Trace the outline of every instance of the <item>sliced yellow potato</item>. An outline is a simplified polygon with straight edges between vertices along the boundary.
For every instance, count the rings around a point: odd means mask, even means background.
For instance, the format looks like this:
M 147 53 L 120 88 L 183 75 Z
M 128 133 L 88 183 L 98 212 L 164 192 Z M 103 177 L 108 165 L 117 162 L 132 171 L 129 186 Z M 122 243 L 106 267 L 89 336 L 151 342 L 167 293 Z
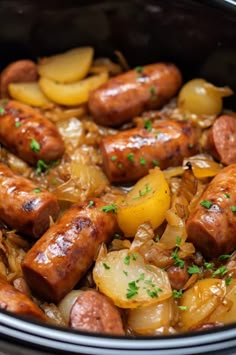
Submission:
M 181 316 L 180 320 L 184 330 L 191 330 L 208 321 L 209 316 L 221 305 L 226 293 L 226 289 L 225 280 L 210 278 L 197 281 L 194 286 L 186 291 L 181 298 L 180 303 L 180 316 Z
M 172 292 L 167 273 L 163 270 L 153 265 L 146 264 L 143 257 L 137 253 L 131 253 L 127 248 L 122 250 L 110 252 L 103 256 L 99 256 L 93 270 L 93 278 L 99 290 L 113 300 L 114 304 L 122 308 L 134 308 L 158 303 L 172 296 Z
M 137 231 L 139 225 L 148 221 L 155 230 L 165 219 L 165 214 L 170 205 L 170 192 L 168 184 L 163 173 L 158 167 L 148 172 L 150 173 L 136 183 L 131 191 L 127 193 L 126 199 L 119 204 L 117 210 L 117 218 L 119 226 L 126 236 L 130 237 L 134 236 Z
M 46 96 L 51 100 L 59 104 L 70 106 L 78 105 L 84 103 L 88 101 L 89 93 L 103 84 L 108 80 L 108 73 L 105 71 L 97 75 L 92 76 L 78 82 L 73 83 L 69 84 L 61 84 L 51 80 L 43 77 L 39 80 L 39 84 L 41 89 Z
M 29 82 L 25 83 L 10 83 L 8 86 L 8 90 L 10 94 L 11 97 L 16 100 L 35 107 L 46 107 L 50 105 L 50 101 L 48 99 L 43 93 L 40 88 L 38 84 L 38 82 Z
M 40 75 L 46 78 L 56 81 L 60 83 L 69 83 L 78 81 L 82 79 L 87 75 L 93 60 L 94 51 L 92 47 L 83 47 L 70 50 L 64 53 L 55 55 L 44 59 L 39 62 L 38 67 L 38 71 Z

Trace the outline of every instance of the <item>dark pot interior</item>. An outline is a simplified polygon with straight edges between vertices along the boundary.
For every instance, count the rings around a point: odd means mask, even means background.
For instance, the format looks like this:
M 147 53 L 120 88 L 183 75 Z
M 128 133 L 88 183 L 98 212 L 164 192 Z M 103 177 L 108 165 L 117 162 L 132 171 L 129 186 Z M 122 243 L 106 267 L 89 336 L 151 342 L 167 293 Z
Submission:
M 94 46 L 97 56 L 106 56 L 114 58 L 114 50 L 121 50 L 131 67 L 159 61 L 172 61 L 182 70 L 185 79 L 201 76 L 218 85 L 229 85 L 236 93 L 236 4 L 232 1 L 205 1 L 183 0 L 179 1 L 163 0 L 109 0 L 97 1 L 87 0 L 81 1 L 71 0 L 63 1 L 1 0 L 0 5 L 0 20 L 1 24 L 0 37 L 1 49 L 0 68 L 2 69 L 7 63 L 20 58 L 34 58 L 60 52 L 77 46 L 88 45 Z M 3 312 L 0 314 L 1 354 L 43 354 L 47 352 L 51 354 L 59 353 L 104 354 L 158 354 L 196 354 L 200 353 L 231 354 L 236 352 L 235 328 L 231 326 L 209 332 L 167 337 L 131 339 L 103 337 L 57 329 L 53 327 L 48 328 L 16 318 Z M 226 108 L 236 108 L 235 95 L 225 101 Z

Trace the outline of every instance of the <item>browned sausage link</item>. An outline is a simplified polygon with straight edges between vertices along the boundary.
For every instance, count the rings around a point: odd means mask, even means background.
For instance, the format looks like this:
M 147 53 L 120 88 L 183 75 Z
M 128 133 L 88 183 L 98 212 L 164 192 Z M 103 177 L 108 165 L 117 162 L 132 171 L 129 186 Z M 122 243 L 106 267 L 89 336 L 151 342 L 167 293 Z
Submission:
M 203 193 L 198 204 L 191 213 L 187 222 L 188 241 L 192 242 L 196 248 L 201 251 L 204 256 L 210 258 L 217 257 L 222 254 L 232 252 L 236 247 L 235 228 L 236 230 L 236 213 L 234 209 L 236 205 L 236 191 L 235 187 L 236 175 L 236 163 L 221 170 L 214 178 Z M 201 203 L 202 202 L 206 207 L 202 206 Z
M 236 117 L 231 116 L 227 115 L 223 115 L 216 120 L 213 125 L 209 132 L 208 136 L 208 140 L 206 150 L 218 160 L 224 164 L 228 165 L 236 163 Z
M 187 282 L 190 276 L 189 274 L 188 274 L 186 262 L 183 269 L 178 266 L 173 265 L 166 269 L 167 272 L 168 276 L 172 289 L 178 290 L 182 290 Z
M 14 288 L 14 287 L 4 280 L 0 278 L 0 309 L 8 311 L 18 315 L 22 315 L 44 321 L 47 319 L 44 314 L 36 304 L 27 296 Z
M 2 100 L 0 103 L 0 143 L 22 159 L 31 164 L 35 164 L 39 160 L 43 160 L 47 163 L 61 158 L 64 152 L 64 143 L 60 134 L 55 125 L 41 115 L 29 106 L 12 100 Z
M 111 182 L 125 182 L 134 181 L 146 175 L 150 169 L 157 165 L 162 169 L 172 166 L 176 166 L 182 163 L 184 157 L 188 157 L 197 152 L 198 146 L 198 136 L 195 128 L 185 121 L 178 122 L 172 120 L 158 121 L 152 125 L 152 129 L 148 130 L 144 128 L 136 128 L 124 131 L 104 138 L 101 143 L 101 151 L 103 159 L 103 166 L 106 174 Z
M 57 302 L 70 291 L 81 278 L 86 273 L 93 262 L 99 247 L 104 242 L 108 242 L 116 230 L 116 219 L 113 213 L 106 213 L 101 210 L 104 203 L 96 198 L 92 207 L 87 201 L 84 204 L 72 206 L 34 245 L 26 255 L 25 259 L 22 266 L 26 280 L 33 291 L 41 297 L 49 301 Z
M 122 323 L 121 316 L 118 310 L 110 301 L 107 297 L 98 292 L 94 290 L 88 290 L 81 293 L 81 294 L 73 305 L 71 310 L 70 315 L 69 325 L 73 328 L 80 330 L 104 334 L 123 335 L 125 334 Z
M 8 168 L 4 165 L 0 163 L 0 219 L 11 228 L 29 237 L 39 238 L 46 230 L 49 226 L 49 219 L 50 215 L 54 220 L 58 216 L 59 210 L 59 205 L 55 196 L 51 193 L 44 190 L 40 190 L 33 182 L 23 177 L 16 175 Z
M 19 60 L 8 65 L 2 72 L 0 78 L 0 89 L 1 97 L 4 98 L 8 97 L 8 84 L 12 83 L 21 82 L 32 82 L 37 80 L 38 73 L 37 72 L 37 66 L 33 61 L 29 60 Z
M 105 126 L 118 126 L 138 115 L 144 111 L 150 109 L 159 108 L 175 96 L 182 83 L 182 79 L 180 71 L 174 64 L 164 63 L 151 64 L 153 65 L 144 66 L 140 74 L 135 69 L 110 79 L 109 81 L 95 91 L 91 93 L 89 100 L 89 108 L 96 122 Z

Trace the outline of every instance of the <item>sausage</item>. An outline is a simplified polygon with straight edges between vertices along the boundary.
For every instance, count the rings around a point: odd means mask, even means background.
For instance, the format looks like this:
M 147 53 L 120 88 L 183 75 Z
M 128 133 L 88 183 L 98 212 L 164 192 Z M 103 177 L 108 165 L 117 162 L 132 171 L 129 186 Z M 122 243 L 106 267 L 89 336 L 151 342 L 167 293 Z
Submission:
M 26 236 L 38 238 L 44 233 L 49 226 L 49 219 L 50 215 L 54 220 L 58 216 L 59 210 L 59 205 L 55 196 L 51 193 L 47 191 L 39 189 L 37 185 L 31 181 L 21 176 L 15 174 L 6 166 L 0 163 L 0 219 L 9 227 Z
M 46 318 L 44 314 L 41 310 L 29 297 L 17 290 L 11 285 L 6 281 L 0 278 L 0 309 L 8 311 L 21 316 L 25 316 L 43 321 L 46 321 Z
M 176 166 L 182 163 L 184 157 L 190 156 L 196 153 L 198 149 L 198 135 L 196 129 L 189 123 L 185 121 L 161 120 L 153 124 L 151 129 L 141 128 L 136 128 L 120 132 L 114 135 L 107 136 L 102 140 L 100 145 L 103 161 L 103 168 L 110 182 L 126 182 L 135 181 L 147 174 L 150 169 L 157 165 L 162 169 L 172 166 Z
M 232 252 L 236 247 L 235 228 L 236 230 L 236 212 L 233 210 L 236 205 L 236 191 L 235 187 L 236 175 L 236 163 L 224 168 L 215 176 L 201 196 L 200 200 L 195 209 L 191 212 L 186 225 L 188 237 L 188 241 L 192 242 L 197 249 L 200 250 L 205 257 L 213 258 L 223 254 Z M 202 206 L 201 203 L 210 205 L 206 207 Z
M 94 198 L 92 206 L 88 200 L 82 204 L 75 204 L 41 237 L 27 253 L 23 262 L 22 267 L 25 278 L 32 290 L 37 295 L 49 301 L 57 302 L 63 298 L 76 284 L 88 270 L 95 258 L 101 244 L 108 242 L 117 229 L 115 214 L 103 212 L 101 209 L 105 204 L 100 200 Z
M 182 77 L 180 71 L 174 64 L 166 63 L 158 63 L 145 66 L 141 69 L 141 73 L 136 70 L 131 70 L 125 73 L 112 78 L 106 83 L 91 93 L 88 104 L 91 113 L 96 123 L 106 126 L 118 126 L 130 120 L 144 111 L 150 109 L 160 108 L 173 97 L 176 95 L 182 83 Z
M 2 72 L 0 78 L 0 89 L 1 97 L 4 98 L 8 97 L 8 84 L 12 83 L 21 82 L 33 82 L 37 80 L 38 74 L 37 70 L 37 66 L 33 61 L 29 60 L 19 60 L 9 64 Z
M 55 125 L 45 118 L 35 110 L 29 106 L 12 100 L 2 100 L 0 103 L 0 143 L 8 149 L 14 154 L 18 156 L 30 164 L 36 164 L 38 160 L 42 160 L 47 163 L 54 161 L 62 157 L 65 149 L 63 140 Z
M 173 265 L 167 268 L 166 273 L 167 271 L 168 276 L 172 289 L 178 290 L 182 290 L 187 282 L 190 276 L 188 273 L 186 264 L 185 262 L 184 268 L 180 268 L 179 266 Z
M 227 115 L 224 115 L 216 119 L 208 134 L 208 139 L 206 149 L 215 159 L 226 165 L 230 165 L 231 164 L 236 163 L 236 117 L 231 116 Z
M 104 334 L 125 335 L 121 318 L 121 316 L 117 308 L 112 304 L 108 298 L 97 291 L 93 290 L 89 290 L 82 292 L 73 305 L 71 310 L 70 315 L 69 325 L 73 328 L 80 330 L 85 331 Z

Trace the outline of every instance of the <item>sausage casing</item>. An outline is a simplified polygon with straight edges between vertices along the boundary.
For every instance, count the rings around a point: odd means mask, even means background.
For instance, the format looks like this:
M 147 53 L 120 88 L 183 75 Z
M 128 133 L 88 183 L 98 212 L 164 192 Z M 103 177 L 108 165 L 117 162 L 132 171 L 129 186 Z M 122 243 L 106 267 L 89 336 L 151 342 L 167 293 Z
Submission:
M 11 285 L 6 281 L 0 278 L 0 309 L 8 311 L 18 315 L 23 315 L 31 318 L 35 318 L 39 320 L 46 320 L 44 313 L 40 309 L 29 297 L 17 290 Z
M 181 164 L 184 158 L 192 155 L 197 152 L 198 146 L 198 135 L 196 130 L 192 125 L 185 121 L 161 120 L 153 124 L 151 130 L 144 128 L 136 128 L 120 132 L 116 134 L 105 137 L 101 142 L 101 151 L 103 159 L 103 167 L 106 174 L 111 182 L 126 182 L 135 181 L 147 174 L 150 169 L 157 165 L 162 169 L 172 166 L 176 166 Z
M 160 108 L 173 97 L 176 95 L 182 83 L 182 77 L 180 71 L 174 64 L 162 63 L 148 65 L 143 67 L 141 73 L 135 70 L 131 70 L 125 73 L 112 78 L 106 83 L 91 93 L 89 100 L 89 108 L 96 123 L 106 126 L 118 126 L 130 120 L 144 111 L 150 109 Z
M 31 181 L 21 176 L 15 175 L 9 168 L 2 164 L 0 164 L 0 219 L 9 227 L 24 235 L 35 238 L 39 238 L 46 230 L 49 226 L 50 216 L 54 219 L 58 216 L 59 210 L 59 205 L 55 196 L 51 193 L 47 191 L 41 190 Z
M 100 210 L 105 203 L 95 198 L 92 207 L 87 201 L 84 204 L 72 206 L 34 245 L 27 253 L 22 265 L 23 271 L 27 282 L 33 291 L 39 296 L 49 301 L 57 302 L 65 296 L 76 284 L 87 271 L 94 261 L 100 245 L 109 241 L 116 230 L 116 219 L 113 213 L 107 213 Z
M 197 249 L 201 251 L 203 255 L 210 258 L 217 257 L 222 254 L 232 252 L 236 247 L 235 228 L 236 230 L 236 213 L 234 209 L 236 209 L 236 191 L 235 187 L 236 175 L 236 164 L 232 164 L 219 172 L 210 183 L 202 195 L 199 202 L 195 208 L 191 213 L 187 222 L 188 241 L 192 242 Z
M 0 143 L 7 148 L 7 149 L 27 162 L 31 164 L 36 164 L 38 160 L 42 160 L 47 163 L 54 161 L 62 157 L 65 148 L 63 140 L 55 125 L 41 115 L 34 109 L 27 105 L 11 100 L 2 100 L 0 103 Z

